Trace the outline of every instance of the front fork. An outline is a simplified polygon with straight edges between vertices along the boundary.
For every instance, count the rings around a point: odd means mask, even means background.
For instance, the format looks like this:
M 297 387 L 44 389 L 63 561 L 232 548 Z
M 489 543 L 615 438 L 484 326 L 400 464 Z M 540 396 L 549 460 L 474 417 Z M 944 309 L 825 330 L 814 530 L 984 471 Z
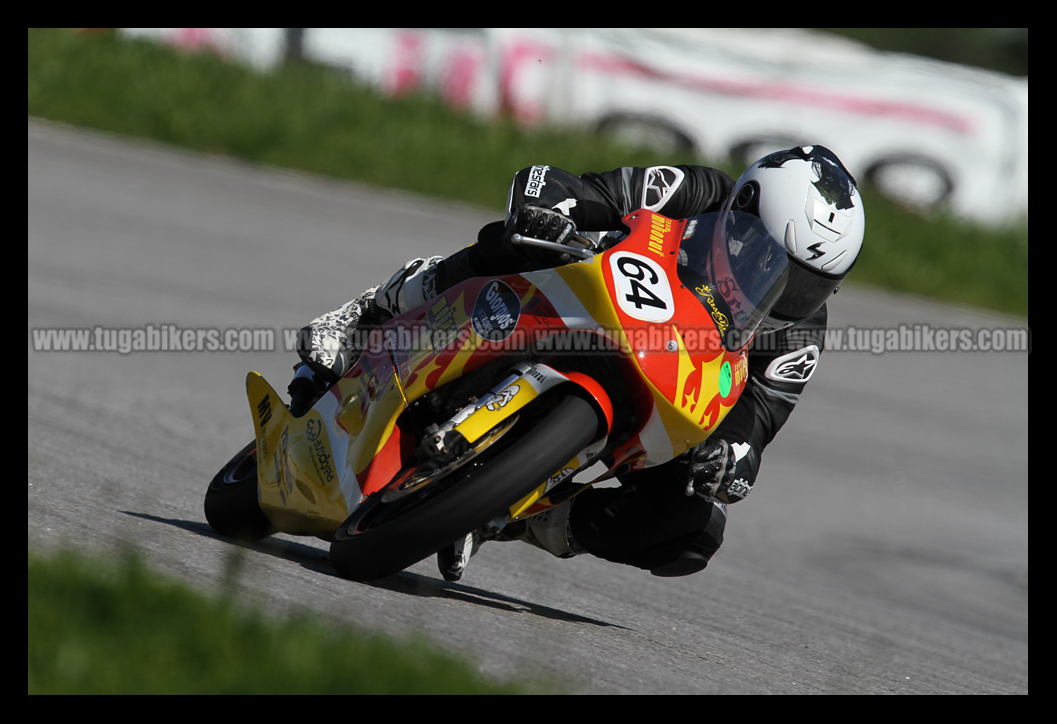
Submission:
M 562 384 L 574 384 L 583 390 L 595 408 L 599 421 L 599 433 L 594 441 L 544 481 L 532 492 L 512 506 L 506 514 L 498 516 L 487 526 L 494 532 L 521 515 L 538 513 L 538 502 L 555 486 L 580 470 L 592 465 L 606 444 L 613 424 L 613 409 L 611 400 L 602 387 L 592 378 L 581 373 L 563 373 L 543 363 L 523 362 L 514 366 L 509 376 L 494 387 L 484 396 L 464 407 L 444 424 L 427 429 L 420 451 L 431 457 L 444 457 L 457 449 L 475 449 L 479 440 L 493 442 L 488 436 L 542 394 Z
M 445 440 L 451 440 L 451 433 L 457 433 L 471 445 L 507 418 L 515 414 L 546 392 L 562 384 L 571 383 L 583 389 L 596 408 L 600 421 L 600 437 L 604 442 L 611 428 L 613 417 L 612 404 L 607 394 L 597 382 L 583 373 L 562 373 L 545 364 L 534 362 L 521 362 L 513 367 L 510 375 L 490 390 L 486 395 L 464 407 L 443 425 L 431 427 L 422 443 L 431 454 L 444 453 Z

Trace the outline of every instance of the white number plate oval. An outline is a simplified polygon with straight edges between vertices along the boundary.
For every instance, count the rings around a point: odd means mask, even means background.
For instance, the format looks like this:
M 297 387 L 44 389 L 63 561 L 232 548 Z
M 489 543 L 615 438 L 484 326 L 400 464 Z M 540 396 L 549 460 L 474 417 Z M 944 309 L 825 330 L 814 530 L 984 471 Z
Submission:
M 615 284 L 617 301 L 623 311 L 631 317 L 645 321 L 662 322 L 669 320 L 674 315 L 674 300 L 665 271 L 657 262 L 635 253 L 620 251 L 612 254 L 609 259 Z

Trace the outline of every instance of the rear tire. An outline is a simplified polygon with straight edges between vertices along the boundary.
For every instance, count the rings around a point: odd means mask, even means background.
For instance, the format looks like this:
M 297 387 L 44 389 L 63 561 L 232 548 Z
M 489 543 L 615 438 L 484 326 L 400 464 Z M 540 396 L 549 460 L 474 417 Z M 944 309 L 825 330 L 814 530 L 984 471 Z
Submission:
M 205 497 L 204 510 L 207 522 L 219 534 L 247 541 L 255 541 L 278 532 L 261 510 L 258 503 L 256 441 L 250 443 L 237 454 L 219 471 L 210 484 Z
M 452 474 L 453 481 L 438 481 L 417 494 L 386 503 L 382 501 L 384 489 L 372 495 L 357 508 L 335 533 L 330 547 L 330 559 L 340 576 L 354 580 L 370 581 L 398 572 L 429 556 L 451 542 L 484 525 L 533 490 L 592 441 L 598 429 L 598 419 L 592 405 L 579 397 L 570 396 L 561 400 L 553 410 L 481 464 L 471 463 Z M 517 435 L 517 427 L 509 435 Z

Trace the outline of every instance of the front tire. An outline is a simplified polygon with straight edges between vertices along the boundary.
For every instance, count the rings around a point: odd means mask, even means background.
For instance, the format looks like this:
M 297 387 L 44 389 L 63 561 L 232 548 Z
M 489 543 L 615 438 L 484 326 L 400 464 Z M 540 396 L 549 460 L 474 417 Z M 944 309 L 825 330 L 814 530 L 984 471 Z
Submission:
M 484 525 L 530 492 L 588 445 L 594 438 L 598 429 L 598 419 L 592 405 L 579 397 L 570 396 L 561 400 L 553 410 L 487 461 L 467 472 L 462 469 L 453 474 L 462 478 L 447 485 L 442 480 L 426 488 L 420 493 L 388 503 L 382 501 L 384 489 L 372 495 L 357 508 L 335 533 L 330 547 L 330 559 L 339 575 L 353 580 L 370 581 L 398 572 L 427 557 L 463 535 Z

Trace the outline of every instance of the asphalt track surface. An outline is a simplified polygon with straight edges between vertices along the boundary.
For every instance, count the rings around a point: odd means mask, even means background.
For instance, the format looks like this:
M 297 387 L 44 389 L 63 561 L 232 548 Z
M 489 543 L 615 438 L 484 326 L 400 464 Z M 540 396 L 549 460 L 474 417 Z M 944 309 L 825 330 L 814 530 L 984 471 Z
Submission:
M 586 556 L 562 561 L 521 543 L 486 543 L 459 584 L 443 582 L 432 559 L 370 585 L 342 581 L 331 569 L 322 540 L 281 536 L 245 548 L 214 534 L 204 521 L 201 500 L 210 477 L 253 434 L 243 379 L 254 368 L 284 391 L 296 355 L 282 350 L 251 352 L 35 352 L 31 333 L 28 357 L 28 545 L 44 552 L 67 546 L 112 557 L 131 542 L 161 571 L 211 593 L 234 584 L 245 598 L 279 615 L 301 609 L 402 637 L 421 632 L 445 649 L 467 655 L 489 676 L 556 682 L 575 693 L 1028 693 L 1028 354 L 973 352 L 827 353 L 788 425 L 769 448 L 753 496 L 732 508 L 724 546 L 704 573 L 669 580 Z M 458 250 L 495 214 L 397 192 L 315 178 L 52 126 L 30 119 L 28 137 L 28 328 L 251 328 L 294 329 L 386 277 L 409 257 Z M 831 325 L 881 328 L 901 324 L 967 328 L 1024 326 L 1014 319 L 849 287 L 831 303 Z M 239 560 L 236 583 L 225 576 Z

